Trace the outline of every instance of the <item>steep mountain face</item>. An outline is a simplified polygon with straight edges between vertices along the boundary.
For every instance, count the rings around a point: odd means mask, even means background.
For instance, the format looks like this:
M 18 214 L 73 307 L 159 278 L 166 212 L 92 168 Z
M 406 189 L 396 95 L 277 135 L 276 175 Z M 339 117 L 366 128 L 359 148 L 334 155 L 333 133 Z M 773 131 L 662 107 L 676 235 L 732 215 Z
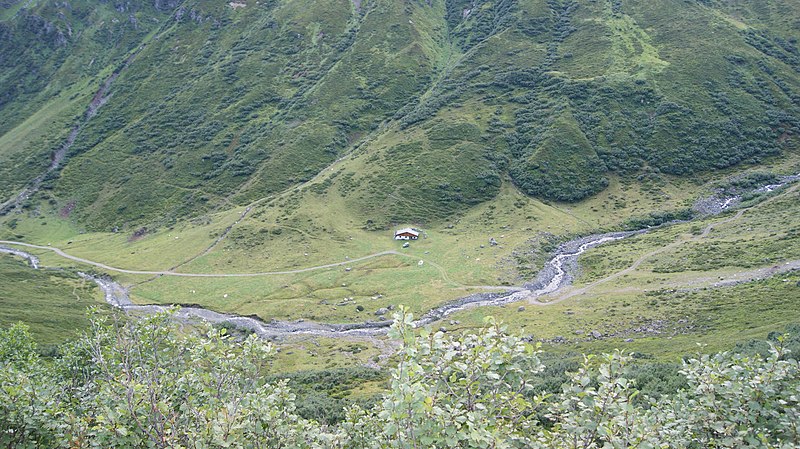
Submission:
M 71 129 L 80 129 L 64 161 L 44 182 L 39 196 L 92 229 L 104 230 L 147 223 L 161 224 L 275 194 L 309 180 L 340 157 L 353 153 L 365 157 L 365 162 L 337 172 L 321 188 L 339 192 L 368 225 L 381 228 L 395 221 L 439 221 L 495 196 L 505 178 L 527 194 L 554 201 L 579 201 L 604 189 L 612 176 L 641 180 L 666 174 L 683 176 L 748 164 L 796 150 L 800 119 L 800 4 L 790 0 L 731 2 L 723 0 L 238 0 L 227 3 L 205 0 L 116 1 L 70 0 L 46 3 L 2 3 L 0 18 L 0 191 L 5 202 L 50 165 L 50 153 L 62 146 Z M 99 99 L 95 94 L 108 81 L 108 92 Z M 85 113 L 93 99 L 98 107 Z
M 92 92 L 99 88 L 108 72 L 123 61 L 131 50 L 139 45 L 156 24 L 158 13 L 151 7 L 126 3 L 44 2 L 38 5 L 32 1 L 0 3 L 0 88 L 0 203 L 13 196 L 51 164 L 51 154 L 61 147 L 77 122 L 75 118 L 88 108 Z M 138 20 L 145 16 L 151 16 L 152 20 Z

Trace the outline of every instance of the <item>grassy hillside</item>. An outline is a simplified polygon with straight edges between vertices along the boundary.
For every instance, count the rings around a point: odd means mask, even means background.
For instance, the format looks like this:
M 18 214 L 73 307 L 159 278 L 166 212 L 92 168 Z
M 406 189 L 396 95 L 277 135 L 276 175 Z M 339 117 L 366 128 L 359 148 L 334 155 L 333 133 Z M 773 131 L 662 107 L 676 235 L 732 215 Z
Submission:
M 3 201 L 14 194 L 47 168 L 55 151 L 62 146 L 72 128 L 82 122 L 82 116 L 99 87 L 136 47 L 144 43 L 167 14 L 144 2 L 89 2 L 80 0 L 68 2 L 11 2 L 0 6 L 0 40 L 4 41 L 0 53 L 0 162 L 0 189 Z
M 247 202 L 309 179 L 421 90 L 437 56 L 425 48 L 435 32 L 424 20 L 413 26 L 409 20 L 421 6 L 405 8 L 399 3 L 374 4 L 357 11 L 351 3 L 339 0 L 327 2 L 269 2 L 236 7 L 212 2 L 186 4 L 156 41 L 150 41 L 115 83 L 114 96 L 95 120 L 91 121 L 76 142 L 71 161 L 55 185 L 57 197 L 76 201 L 75 215 L 94 229 L 107 230 L 137 222 L 165 222 L 236 202 Z M 398 23 L 388 33 L 384 26 Z
M 62 4 L 6 4 L 0 30 L 5 42 L 0 59 L 4 69 L 0 105 L 0 156 L 4 159 L 1 190 L 7 199 L 49 164 L 49 154 L 62 143 L 72 126 L 82 126 L 65 165 L 46 180 L 43 191 L 30 205 L 46 199 L 87 229 L 98 231 L 152 229 L 277 194 L 311 179 L 338 158 L 353 153 L 370 157 L 355 173 L 344 172 L 326 188 L 347 192 L 346 206 L 364 217 L 360 225 L 381 230 L 396 222 L 440 223 L 496 196 L 505 178 L 526 194 L 547 201 L 579 201 L 603 191 L 615 177 L 636 182 L 665 175 L 689 176 L 756 163 L 797 146 L 800 86 L 797 20 L 800 13 L 794 1 L 774 0 L 747 5 L 713 1 L 552 0 L 357 2 L 342 0 L 239 2 L 223 3 L 200 0 L 106 3 L 81 0 Z M 94 116 L 82 116 L 96 90 L 115 72 L 107 100 Z

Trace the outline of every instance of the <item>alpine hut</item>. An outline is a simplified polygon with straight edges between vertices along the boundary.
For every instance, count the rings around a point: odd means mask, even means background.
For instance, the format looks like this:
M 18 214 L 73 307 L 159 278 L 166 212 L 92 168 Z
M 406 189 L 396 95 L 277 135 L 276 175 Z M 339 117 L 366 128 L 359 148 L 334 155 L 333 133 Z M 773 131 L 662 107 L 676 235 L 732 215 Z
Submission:
M 405 228 L 396 231 L 394 235 L 395 240 L 416 240 L 419 238 L 420 232 L 412 228 Z

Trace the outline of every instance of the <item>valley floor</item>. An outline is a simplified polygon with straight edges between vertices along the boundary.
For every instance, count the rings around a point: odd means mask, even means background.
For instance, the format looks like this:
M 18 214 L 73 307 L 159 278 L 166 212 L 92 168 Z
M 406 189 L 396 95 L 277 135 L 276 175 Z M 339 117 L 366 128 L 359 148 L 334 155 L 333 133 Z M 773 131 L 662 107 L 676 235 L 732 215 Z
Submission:
M 447 289 L 449 296 L 438 294 L 432 300 L 415 302 L 409 308 L 419 316 L 467 293 L 483 290 L 509 290 L 517 303 L 483 301 L 496 307 L 453 309 L 438 326 L 452 330 L 479 325 L 485 315 L 496 315 L 512 326 L 534 331 L 534 337 L 555 346 L 601 348 L 623 344 L 659 356 L 675 355 L 701 341 L 723 350 L 731 337 L 756 336 L 800 320 L 790 305 L 800 298 L 796 269 L 800 268 L 798 189 L 796 185 L 735 211 L 697 221 L 675 224 L 594 248 L 579 256 L 581 272 L 572 286 L 563 286 L 545 296 L 533 295 L 525 288 L 502 285 L 467 286 L 453 281 L 452 269 L 445 269 L 428 250 L 408 254 L 401 249 L 381 251 L 339 262 L 265 272 L 222 273 L 190 272 L 190 265 L 168 270 L 139 270 L 120 268 L 71 254 L 71 249 L 6 240 L 0 243 L 32 251 L 47 265 L 100 269 L 132 285 L 132 298 L 138 302 L 155 302 L 136 292 L 159 285 L 196 295 L 214 284 L 222 300 L 167 300 L 154 303 L 196 304 L 221 312 L 244 314 L 241 310 L 254 310 L 263 320 L 284 320 L 274 324 L 272 337 L 294 334 L 296 341 L 289 344 L 305 348 L 303 341 L 327 340 L 341 333 L 351 339 L 366 339 L 372 348 L 360 357 L 369 363 L 387 358 L 389 351 L 372 330 L 364 331 L 345 326 L 315 325 L 314 321 L 330 323 L 376 321 L 382 319 L 397 300 L 376 290 L 369 298 L 350 296 L 335 300 L 308 298 L 306 306 L 295 302 L 289 314 L 275 317 L 262 300 L 252 304 L 235 298 L 248 289 L 257 290 L 266 277 L 284 284 L 283 290 L 299 285 L 328 284 L 326 297 L 334 291 L 348 295 L 347 281 L 338 290 L 340 280 L 375 281 L 368 277 L 376 272 L 395 275 L 424 268 L 437 285 Z M 347 363 L 341 353 L 320 363 Z M 325 309 L 355 311 L 344 316 L 324 313 Z M 747 291 L 752 300 L 738 299 L 741 291 Z M 220 322 L 232 315 L 215 314 Z M 725 251 L 735 251 L 736 259 L 726 256 Z M 672 340 L 667 350 L 659 341 Z M 225 243 L 220 237 L 210 247 Z M 718 304 L 737 298 L 733 305 Z M 372 308 L 383 309 L 377 317 Z M 388 296 L 393 302 L 381 301 Z

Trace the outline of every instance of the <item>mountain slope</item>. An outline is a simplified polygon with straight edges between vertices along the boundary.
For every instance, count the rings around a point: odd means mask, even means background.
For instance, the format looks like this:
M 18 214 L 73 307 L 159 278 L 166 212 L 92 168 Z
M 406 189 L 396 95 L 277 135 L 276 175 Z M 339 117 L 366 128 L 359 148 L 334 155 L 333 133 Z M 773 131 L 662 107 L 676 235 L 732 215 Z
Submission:
M 736 3 L 720 1 L 634 0 L 407 0 L 400 2 L 330 0 L 213 2 L 202 0 L 109 3 L 77 0 L 53 4 L 12 5 L 4 12 L 0 33 L 11 44 L 0 49 L 4 80 L 0 103 L 0 149 L 3 202 L 48 166 L 50 153 L 60 146 L 74 126 L 81 127 L 63 165 L 44 181 L 43 192 L 28 205 L 47 199 L 53 208 L 91 230 L 155 227 L 278 194 L 314 177 L 338 158 L 353 153 L 367 161 L 345 168 L 317 189 L 343 194 L 346 208 L 363 218 L 362 225 L 376 230 L 397 222 L 435 222 L 449 219 L 497 195 L 505 178 L 527 195 L 550 201 L 579 201 L 604 190 L 613 176 L 636 182 L 672 175 L 690 177 L 795 151 L 800 123 L 800 6 L 788 0 Z M 80 118 L 98 87 L 116 72 L 103 108 Z

